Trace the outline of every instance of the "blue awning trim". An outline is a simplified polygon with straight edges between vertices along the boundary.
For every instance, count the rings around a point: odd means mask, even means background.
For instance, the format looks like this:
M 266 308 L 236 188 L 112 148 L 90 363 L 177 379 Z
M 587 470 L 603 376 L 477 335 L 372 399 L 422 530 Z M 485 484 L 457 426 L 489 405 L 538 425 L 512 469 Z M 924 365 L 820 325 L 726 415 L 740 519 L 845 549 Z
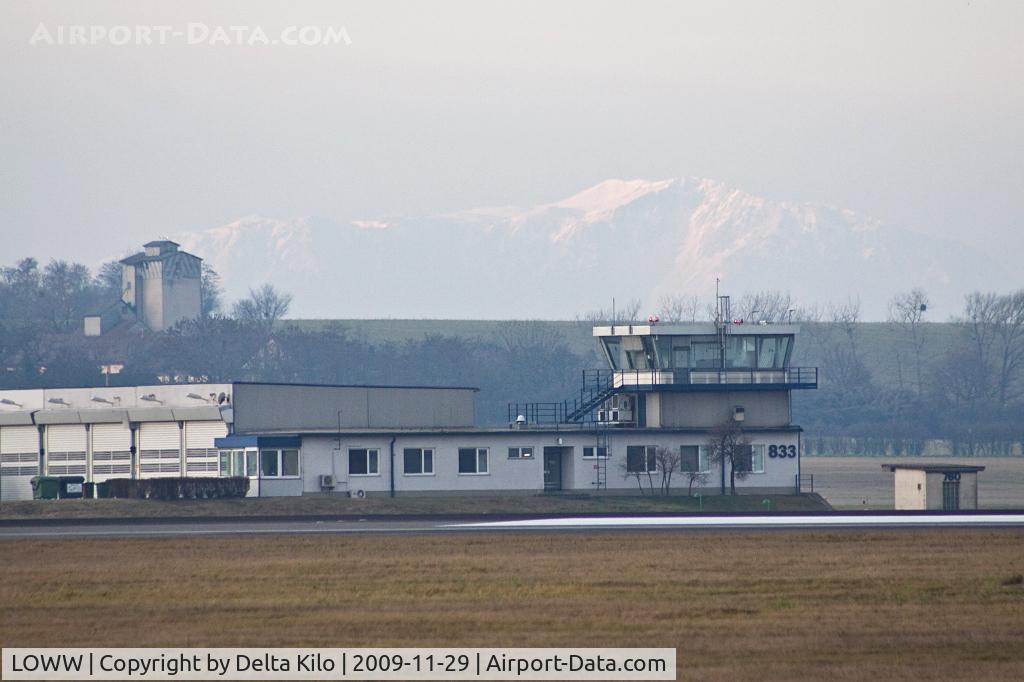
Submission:
M 214 447 L 225 449 L 256 448 L 298 448 L 301 444 L 301 438 L 297 436 L 286 436 L 232 435 L 214 439 Z

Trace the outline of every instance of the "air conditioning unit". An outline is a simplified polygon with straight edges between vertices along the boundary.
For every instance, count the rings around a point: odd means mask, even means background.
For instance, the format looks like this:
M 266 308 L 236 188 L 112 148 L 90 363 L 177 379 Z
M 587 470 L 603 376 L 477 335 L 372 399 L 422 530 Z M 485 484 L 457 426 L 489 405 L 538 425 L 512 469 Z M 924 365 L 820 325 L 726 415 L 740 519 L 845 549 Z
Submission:
M 320 488 L 325 489 L 333 489 L 335 486 L 335 479 L 333 475 L 329 474 L 324 474 L 319 477 Z
M 361 489 L 357 489 L 349 492 L 349 497 L 356 499 L 365 499 L 366 495 L 365 491 Z

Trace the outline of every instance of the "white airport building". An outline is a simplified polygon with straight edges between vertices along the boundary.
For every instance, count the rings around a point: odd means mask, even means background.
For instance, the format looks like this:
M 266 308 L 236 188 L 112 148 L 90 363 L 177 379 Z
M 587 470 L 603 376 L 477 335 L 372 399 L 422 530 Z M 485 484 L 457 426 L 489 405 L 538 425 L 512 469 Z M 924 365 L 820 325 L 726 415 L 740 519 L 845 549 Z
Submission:
M 593 328 L 608 367 L 583 372 L 583 385 L 573 399 L 558 403 L 512 403 L 506 425 L 482 426 L 475 424 L 473 387 L 345 386 L 258 383 L 190 384 L 121 387 L 0 390 L 0 501 L 30 498 L 33 475 L 80 475 L 95 483 L 118 477 L 249 476 L 251 496 L 459 494 L 463 493 L 632 492 L 660 481 L 656 452 L 662 448 L 680 453 L 672 490 L 686 491 L 692 471 L 703 494 L 727 490 L 729 471 L 709 456 L 709 433 L 730 419 L 743 430 L 737 490 L 752 493 L 789 493 L 800 488 L 801 427 L 792 424 L 791 391 L 817 387 L 817 369 L 789 366 L 797 326 L 729 323 L 620 325 Z

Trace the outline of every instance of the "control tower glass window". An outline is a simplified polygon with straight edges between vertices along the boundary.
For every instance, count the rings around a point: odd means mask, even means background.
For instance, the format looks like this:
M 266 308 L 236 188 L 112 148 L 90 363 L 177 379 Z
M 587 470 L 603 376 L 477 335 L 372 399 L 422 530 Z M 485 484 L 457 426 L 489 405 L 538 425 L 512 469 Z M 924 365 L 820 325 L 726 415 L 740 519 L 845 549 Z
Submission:
M 758 357 L 758 367 L 764 369 L 781 369 L 785 367 L 787 363 L 787 357 L 790 344 L 790 337 L 781 336 L 777 337 L 770 337 L 764 337 L 759 339 Z
M 683 369 L 691 367 L 690 360 L 690 339 L 687 337 L 678 337 L 673 339 L 672 344 L 672 359 L 673 367 L 679 369 Z
M 752 368 L 756 366 L 756 347 L 755 338 L 750 336 L 740 336 L 735 335 L 726 337 L 726 361 L 725 366 L 732 368 Z
M 621 340 L 617 337 L 607 337 L 602 339 L 609 362 L 613 369 L 622 369 L 622 364 L 620 356 L 621 350 Z
M 693 367 L 700 369 L 715 369 L 720 367 L 720 348 L 718 342 L 694 342 L 691 346 L 691 350 L 693 362 Z

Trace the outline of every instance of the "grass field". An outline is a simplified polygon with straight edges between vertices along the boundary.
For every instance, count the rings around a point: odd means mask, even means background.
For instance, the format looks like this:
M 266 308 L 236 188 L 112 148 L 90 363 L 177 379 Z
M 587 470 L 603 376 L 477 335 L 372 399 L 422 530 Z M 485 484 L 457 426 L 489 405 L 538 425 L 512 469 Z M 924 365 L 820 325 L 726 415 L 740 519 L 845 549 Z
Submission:
M 668 497 L 658 495 L 578 497 L 541 495 L 425 497 L 372 497 L 360 500 L 344 497 L 290 497 L 219 500 L 194 500 L 174 502 L 118 499 L 84 500 L 43 500 L 0 503 L 0 519 L 161 517 L 318 515 L 357 514 L 502 514 L 551 513 L 692 512 L 793 511 L 807 511 L 828 509 L 818 497 L 773 495 L 706 496 L 702 501 L 678 493 Z
M 882 463 L 895 462 L 928 464 L 945 463 L 980 465 L 987 468 L 978 474 L 979 506 L 986 509 L 1005 508 L 1024 508 L 1024 457 L 967 458 L 946 457 L 924 458 L 844 457 L 804 457 L 801 461 L 801 472 L 814 475 L 814 489 L 837 509 L 892 509 L 894 504 L 894 490 L 893 473 L 882 468 Z
M 384 536 L 279 536 L 255 538 L 21 540 L 0 542 L 0 643 L 4 646 L 593 646 L 676 647 L 679 679 L 858 679 L 1024 679 L 1024 588 L 1014 577 L 1024 572 L 1024 532 L 1017 530 L 884 531 L 732 533 L 544 534 Z

